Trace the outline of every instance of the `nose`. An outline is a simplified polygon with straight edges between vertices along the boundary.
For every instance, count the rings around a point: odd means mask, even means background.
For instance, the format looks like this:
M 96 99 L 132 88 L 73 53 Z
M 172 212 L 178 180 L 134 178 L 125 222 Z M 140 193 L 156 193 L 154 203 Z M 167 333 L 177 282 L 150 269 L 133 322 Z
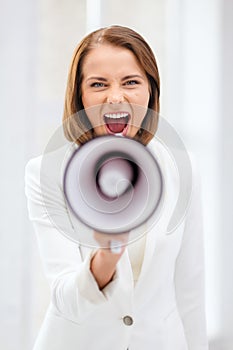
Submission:
M 107 98 L 107 103 L 111 104 L 115 104 L 124 102 L 124 96 L 122 90 L 119 88 L 115 88 L 110 90 L 109 91 Z

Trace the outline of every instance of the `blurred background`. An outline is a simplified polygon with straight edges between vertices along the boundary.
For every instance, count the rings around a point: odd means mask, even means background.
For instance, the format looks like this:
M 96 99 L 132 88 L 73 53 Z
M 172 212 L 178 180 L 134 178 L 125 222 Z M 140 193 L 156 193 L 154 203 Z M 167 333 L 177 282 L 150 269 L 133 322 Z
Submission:
M 233 95 L 232 91 L 233 71 L 233 0 L 120 0 L 116 1 L 102 0 L 0 0 L 0 33 L 1 52 L 0 59 L 1 88 L 0 98 L 1 104 L 0 129 L 1 175 L 0 192 L 1 196 L 0 271 L 0 323 L 0 349 L 5 350 L 30 350 L 40 327 L 49 299 L 49 291 L 39 258 L 36 239 L 28 218 L 24 188 L 24 168 L 29 159 L 42 153 L 50 137 L 61 122 L 66 81 L 70 60 L 75 47 L 85 34 L 102 26 L 117 24 L 129 26 L 141 33 L 154 50 L 160 71 L 162 86 L 161 113 L 176 129 L 189 149 L 196 155 L 202 179 L 204 212 L 206 264 L 206 309 L 210 350 L 233 350 L 233 239 L 232 235 L 233 211 L 233 137 Z

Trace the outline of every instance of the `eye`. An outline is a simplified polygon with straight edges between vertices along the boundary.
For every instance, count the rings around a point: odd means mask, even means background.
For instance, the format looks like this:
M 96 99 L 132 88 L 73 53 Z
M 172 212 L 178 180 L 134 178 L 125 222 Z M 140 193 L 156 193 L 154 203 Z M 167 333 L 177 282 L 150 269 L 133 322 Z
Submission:
M 101 82 L 95 82 L 91 84 L 91 87 L 98 88 L 100 87 L 101 88 L 105 86 L 105 84 Z
M 123 84 L 126 85 L 131 86 L 139 84 L 140 83 L 136 80 L 131 80 L 127 81 Z

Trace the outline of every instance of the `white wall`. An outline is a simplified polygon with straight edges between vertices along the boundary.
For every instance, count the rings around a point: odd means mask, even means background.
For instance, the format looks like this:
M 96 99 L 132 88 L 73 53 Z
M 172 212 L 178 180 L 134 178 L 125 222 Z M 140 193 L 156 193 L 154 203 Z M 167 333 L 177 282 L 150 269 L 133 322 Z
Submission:
M 215 344 L 220 328 L 220 304 L 221 300 L 220 287 L 220 268 L 221 254 L 219 249 L 220 237 L 220 171 L 221 164 L 220 153 L 221 142 L 220 127 L 220 110 L 221 102 L 219 97 L 221 92 L 221 75 L 220 64 L 221 54 L 220 50 L 221 16 L 221 3 L 217 0 L 193 1 L 169 0 L 167 4 L 167 66 L 166 93 L 165 100 L 166 115 L 179 132 L 188 148 L 195 154 L 202 178 L 204 209 L 206 268 L 206 305 L 209 337 L 211 342 Z M 211 349 L 217 349 L 215 345 L 211 345 Z
M 36 42 L 35 38 L 36 26 L 36 11 L 35 4 L 27 0 L 23 0 L 18 7 L 14 1 L 1 2 L 1 19 L 0 23 L 1 45 L 0 65 L 1 73 L 1 122 L 0 133 L 1 147 L 0 151 L 1 157 L 1 182 L 0 186 L 1 200 L 1 232 L 0 236 L 1 262 L 0 266 L 1 288 L 0 318 L 1 322 L 0 349 L 9 350 L 16 349 L 18 343 L 20 349 L 27 348 L 28 340 L 31 341 L 31 328 L 30 324 L 33 286 L 30 265 L 33 261 L 32 250 L 33 241 L 26 220 L 26 207 L 24 199 L 24 167 L 26 158 L 34 148 L 33 139 L 34 127 L 30 120 L 33 116 L 33 101 L 35 97 L 34 87 L 35 77 L 35 54 Z
M 187 145 L 196 155 L 202 176 L 203 184 L 207 278 L 207 319 L 211 350 L 228 350 L 233 348 L 232 330 L 233 318 L 232 238 L 231 234 L 232 220 L 232 180 L 233 176 L 232 161 L 232 90 L 233 72 L 232 67 L 233 1 L 224 0 L 165 0 L 129 1 L 87 0 L 63 0 L 59 2 L 55 0 L 21 1 L 10 0 L 1 4 L 1 56 L 1 123 L 0 127 L 1 151 L 1 229 L 0 239 L 1 259 L 0 270 L 1 276 L 0 333 L 0 348 L 6 350 L 29 350 L 37 333 L 49 299 L 49 291 L 43 274 L 33 231 L 28 221 L 24 191 L 24 168 L 28 159 L 41 153 L 54 129 L 61 123 L 66 78 L 72 52 L 83 35 L 101 25 L 122 24 L 136 29 L 148 40 L 155 52 L 160 70 L 162 86 L 161 114 L 171 122 L 178 131 Z
M 224 0 L 222 4 L 221 29 L 221 44 L 220 48 L 221 52 L 221 88 L 219 97 L 221 101 L 221 107 L 219 113 L 219 119 L 221 144 L 219 161 L 220 173 L 220 220 L 221 226 L 219 234 L 220 268 L 220 292 L 221 298 L 219 307 L 220 311 L 219 348 L 229 350 L 233 349 L 233 302 L 232 298 L 233 294 L 233 256 L 232 252 L 233 246 L 233 238 L 232 234 L 233 220 L 232 210 L 233 208 L 233 159 L 232 155 L 233 147 L 233 66 L 233 20 L 233 1 Z

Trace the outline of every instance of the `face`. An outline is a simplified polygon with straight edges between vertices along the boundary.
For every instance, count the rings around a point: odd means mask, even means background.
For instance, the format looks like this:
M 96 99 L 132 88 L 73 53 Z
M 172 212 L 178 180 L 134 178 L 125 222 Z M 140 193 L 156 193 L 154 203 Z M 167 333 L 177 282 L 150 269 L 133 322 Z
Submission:
M 82 101 L 88 117 L 97 135 L 116 134 L 133 138 L 139 129 L 146 113 L 149 101 L 149 84 L 145 72 L 139 64 L 134 55 L 130 50 L 123 48 L 103 44 L 91 50 L 84 60 L 83 65 L 83 78 L 81 87 Z

